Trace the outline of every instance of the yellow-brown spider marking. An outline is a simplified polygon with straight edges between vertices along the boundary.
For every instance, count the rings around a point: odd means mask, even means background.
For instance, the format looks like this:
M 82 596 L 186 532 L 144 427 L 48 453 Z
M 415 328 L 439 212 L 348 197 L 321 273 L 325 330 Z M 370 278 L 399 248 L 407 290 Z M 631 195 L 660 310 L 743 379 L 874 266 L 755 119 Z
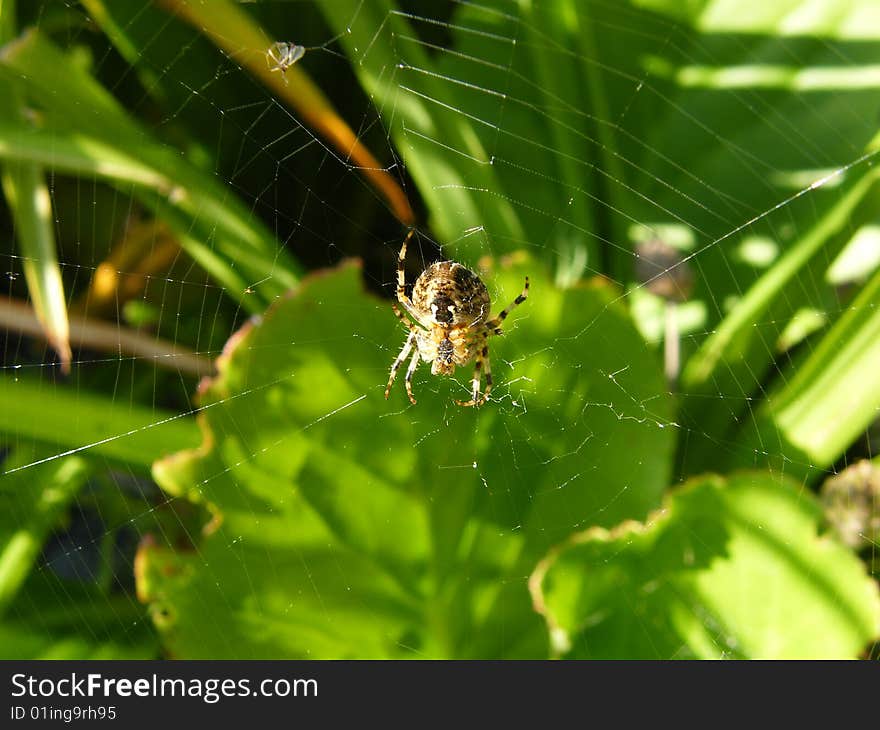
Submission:
M 529 289 L 528 276 L 521 294 L 506 308 L 490 320 L 491 303 L 486 287 L 476 274 L 460 264 L 450 261 L 443 261 L 432 264 L 416 280 L 411 301 L 405 292 L 404 264 L 408 242 L 414 233 L 412 229 L 405 238 L 398 257 L 397 272 L 397 297 L 406 314 L 393 304 L 392 309 L 410 331 L 402 349 L 392 366 L 385 393 L 387 399 L 399 368 L 409 355 L 413 353 L 404 379 L 410 403 L 416 404 L 412 391 L 412 377 L 420 359 L 432 364 L 431 372 L 435 375 L 452 375 L 455 368 L 476 360 L 472 386 L 472 398 L 468 401 L 454 401 L 461 406 L 480 406 L 487 400 L 493 385 L 489 359 L 488 342 L 489 336 L 502 334 L 501 325 L 510 312 L 527 298 Z M 481 377 L 484 373 L 486 384 L 485 391 L 480 395 Z

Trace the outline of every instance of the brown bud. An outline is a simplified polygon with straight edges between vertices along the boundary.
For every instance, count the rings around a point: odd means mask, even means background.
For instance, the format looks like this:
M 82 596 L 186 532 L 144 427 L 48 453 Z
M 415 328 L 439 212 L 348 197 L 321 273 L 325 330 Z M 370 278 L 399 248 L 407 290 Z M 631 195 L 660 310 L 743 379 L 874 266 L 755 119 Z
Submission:
M 838 474 L 827 479 L 822 485 L 821 496 L 826 518 L 844 543 L 858 550 L 876 543 L 880 535 L 880 467 L 868 460 L 862 460 L 850 466 Z
M 693 289 L 693 272 L 681 251 L 665 242 L 660 237 L 653 237 L 637 245 L 635 271 L 637 280 L 645 285 L 650 292 L 668 301 L 681 302 L 688 299 Z

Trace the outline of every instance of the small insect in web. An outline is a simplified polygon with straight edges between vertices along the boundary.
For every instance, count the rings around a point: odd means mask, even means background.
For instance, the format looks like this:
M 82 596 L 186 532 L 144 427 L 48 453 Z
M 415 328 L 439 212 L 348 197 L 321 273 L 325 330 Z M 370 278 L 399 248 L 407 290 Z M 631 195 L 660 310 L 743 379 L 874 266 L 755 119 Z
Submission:
M 412 391 L 411 380 L 420 360 L 431 362 L 433 375 L 452 375 L 455 368 L 476 360 L 472 386 L 472 398 L 468 401 L 454 401 L 461 406 L 479 406 L 487 401 L 493 384 L 489 358 L 488 338 L 502 333 L 501 325 L 512 310 L 527 299 L 529 288 L 528 276 L 520 295 L 494 318 L 490 318 L 491 303 L 487 288 L 477 275 L 457 262 L 443 261 L 432 264 L 416 279 L 411 300 L 405 293 L 404 263 L 408 243 L 413 234 L 412 229 L 404 240 L 398 257 L 397 272 L 397 298 L 412 321 L 393 303 L 394 313 L 410 330 L 403 347 L 392 366 L 385 393 L 387 399 L 399 368 L 409 355 L 413 352 L 405 378 L 405 386 L 410 402 L 416 404 Z M 486 389 L 480 394 L 481 377 L 485 374 Z
M 305 47 L 291 43 L 285 42 L 276 42 L 267 50 L 267 63 L 271 72 L 280 71 L 287 84 L 286 72 L 289 68 L 299 61 L 305 54 Z

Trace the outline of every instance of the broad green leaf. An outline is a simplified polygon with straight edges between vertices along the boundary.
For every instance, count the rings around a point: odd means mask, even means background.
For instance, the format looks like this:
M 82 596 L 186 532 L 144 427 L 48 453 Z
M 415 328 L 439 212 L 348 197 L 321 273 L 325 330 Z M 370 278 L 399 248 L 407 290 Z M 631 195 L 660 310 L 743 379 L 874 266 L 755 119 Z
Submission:
M 51 458 L 77 454 L 95 454 L 146 468 L 155 460 L 180 448 L 198 443 L 198 431 L 192 418 L 186 415 L 138 406 L 125 400 L 117 400 L 51 383 L 4 375 L 0 379 L 0 432 L 10 439 L 24 438 L 55 445 L 58 450 Z M 2 474 L 8 474 L 12 468 L 4 468 Z M 43 463 L 41 457 L 31 463 Z M 15 470 L 31 467 L 20 465 Z
M 877 586 L 854 555 L 830 537 L 818 534 L 821 512 L 816 500 L 796 484 L 756 472 L 738 474 L 725 481 L 719 477 L 702 477 L 677 490 L 646 523 L 626 523 L 610 531 L 596 528 L 579 533 L 549 553 L 532 577 L 531 587 L 536 606 L 544 615 L 558 654 L 570 658 L 856 658 L 880 633 L 880 597 Z
M 386 304 L 363 292 L 358 268 L 350 265 L 306 279 L 299 291 L 233 337 L 218 367 L 219 376 L 200 391 L 204 445 L 157 462 L 153 476 L 169 492 L 204 504 L 215 514 L 193 554 L 156 544 L 142 549 L 138 581 L 170 654 L 181 657 L 451 657 L 546 656 L 546 642 L 540 622 L 530 608 L 525 578 L 541 553 L 575 529 L 643 517 L 657 505 L 670 473 L 673 430 L 659 366 L 605 285 L 585 286 L 562 292 L 552 287 L 539 264 L 525 258 L 483 270 L 497 308 L 514 299 L 527 272 L 532 278 L 531 297 L 507 319 L 506 334 L 490 343 L 496 388 L 489 403 L 478 409 L 460 408 L 451 401 L 467 394 L 469 373 L 437 379 L 423 366 L 413 379 L 418 405 L 408 404 L 400 377 L 388 401 L 382 398 L 389 368 L 406 335 Z
M 5 130 L 0 140 L 0 154 L 21 159 L 52 159 L 56 137 L 59 141 L 61 168 L 82 176 L 95 174 L 112 179 L 127 179 L 153 188 L 150 192 L 135 190 L 143 202 L 170 222 L 187 251 L 228 289 L 228 294 L 256 312 L 278 295 L 295 284 L 299 269 L 283 248 L 253 213 L 238 201 L 230 189 L 188 163 L 178 151 L 159 143 L 92 77 L 66 60 L 65 54 L 33 30 L 8 45 L 0 60 L 0 70 L 30 103 L 36 104 L 41 111 L 34 135 L 22 151 L 16 143 L 26 131 L 23 127 Z M 254 288 L 259 297 L 247 295 Z

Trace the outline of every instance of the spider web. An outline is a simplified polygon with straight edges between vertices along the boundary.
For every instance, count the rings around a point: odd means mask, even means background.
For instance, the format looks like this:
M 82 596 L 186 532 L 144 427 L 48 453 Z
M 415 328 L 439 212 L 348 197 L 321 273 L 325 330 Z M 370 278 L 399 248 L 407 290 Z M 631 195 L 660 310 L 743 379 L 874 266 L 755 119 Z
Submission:
M 517 428 L 529 419 L 534 385 L 516 374 L 525 362 L 547 352 L 553 368 L 591 368 L 563 356 L 569 343 L 601 331 L 625 307 L 661 371 L 673 367 L 673 380 L 647 394 L 632 378 L 635 361 L 601 374 L 616 388 L 616 399 L 585 400 L 581 412 L 606 411 L 609 433 L 590 433 L 586 439 L 612 439 L 614 429 L 633 428 L 646 439 L 660 428 L 674 432 L 681 461 L 708 444 L 732 454 L 743 445 L 655 402 L 690 395 L 723 412 L 746 401 L 740 420 L 758 420 L 761 402 L 794 359 L 809 357 L 819 341 L 808 334 L 852 309 L 851 284 L 863 281 L 880 261 L 877 221 L 854 226 L 843 254 L 822 256 L 822 269 L 801 280 L 805 304 L 784 330 L 787 346 L 780 356 L 776 319 L 760 319 L 752 325 L 771 334 L 759 344 L 770 356 L 770 373 L 753 373 L 753 390 L 685 392 L 665 340 L 678 338 L 679 362 L 686 363 L 761 275 L 823 214 L 813 196 L 876 162 L 866 147 L 876 130 L 876 113 L 867 114 L 878 80 L 867 40 L 845 27 L 832 39 L 799 35 L 797 2 L 787 17 L 787 38 L 767 60 L 762 39 L 743 27 L 715 28 L 722 41 L 687 33 L 661 3 L 619 4 L 594 3 L 597 31 L 631 40 L 633 51 L 567 43 L 513 3 L 409 3 L 376 17 L 357 4 L 346 25 L 371 39 L 354 53 L 313 7 L 296 2 L 247 5 L 275 38 L 306 47 L 300 66 L 330 86 L 324 92 L 417 208 L 421 220 L 407 260 L 408 284 L 433 260 L 497 261 L 521 249 L 562 288 L 602 276 L 612 297 L 565 335 L 553 336 L 539 347 L 517 346 L 518 318 L 536 317 L 543 304 L 538 290 L 509 317 L 503 358 L 492 361 L 496 387 L 489 405 L 505 424 L 509 473 L 531 468 L 536 452 Z M 100 645 L 110 633 L 96 617 L 111 617 L 116 639 L 150 647 L 151 623 L 134 590 L 135 549 L 149 535 L 172 542 L 181 533 L 199 550 L 199 516 L 158 488 L 145 468 L 102 454 L 101 449 L 206 411 L 193 396 L 199 379 L 161 349 L 169 342 L 204 360 L 214 359 L 249 316 L 242 297 L 274 282 L 254 279 L 246 291 L 231 291 L 180 251 L 145 275 L 136 261 L 110 267 L 120 279 L 143 282 L 136 296 L 94 315 L 155 345 L 138 355 L 84 346 L 75 348 L 71 375 L 64 375 L 50 348 L 13 326 L 5 327 L 3 378 L 89 397 L 96 392 L 117 406 L 152 410 L 158 415 L 98 438 L 68 439 L 65 446 L 6 432 L 3 480 L 15 485 L 30 472 L 78 454 L 90 462 L 86 483 L 48 528 L 27 590 L 7 608 L 10 622 L 31 625 L 47 642 L 35 650 L 62 653 L 58 614 L 69 610 L 83 635 Z M 233 192 L 307 270 L 333 266 L 352 256 L 363 259 L 365 286 L 391 299 L 402 229 L 363 173 L 249 75 L 233 56 L 217 51 L 202 34 L 167 14 L 131 66 L 74 2 L 44 2 L 22 12 L 35 27 L 73 52 L 129 110 Z M 72 311 L 129 227 L 152 219 L 133 196 L 100 180 L 48 169 L 61 271 Z M 456 421 L 455 450 L 435 465 L 438 484 L 460 471 L 477 472 L 486 490 L 508 496 L 491 507 L 500 511 L 518 498 L 502 480 L 490 483 L 480 462 L 479 426 Z M 391 399 L 386 417 L 409 421 L 416 438 L 393 448 L 419 451 L 445 442 L 452 406 L 433 415 Z M 412 125 L 408 105 L 414 101 L 479 128 L 486 157 L 476 158 L 455 139 Z M 765 441 L 751 449 L 754 463 L 797 478 L 818 466 Z M 544 90 L 558 63 L 579 59 L 589 85 L 605 78 L 613 104 L 564 84 Z M 430 403 L 467 394 L 470 372 L 459 373 L 458 386 L 428 375 L 423 363 L 415 375 L 415 393 Z M 26 299 L 22 257 L 7 213 L 4 238 L 9 301 Z M 548 535 L 598 524 L 637 486 L 623 479 L 617 492 L 598 508 L 546 528 Z M 380 73 L 396 94 L 371 99 L 355 78 L 380 50 L 393 60 Z M 463 174 L 432 178 L 430 189 L 414 155 L 432 149 L 456 159 Z M 542 439 L 561 438 L 572 424 L 562 388 L 551 395 L 551 426 Z M 519 237 L 486 212 L 503 204 L 544 236 Z M 819 470 L 834 474 L 857 457 L 873 457 L 868 437 Z M 305 429 L 360 408 L 368 392 L 318 413 Z M 332 303 L 351 324 L 326 338 L 359 338 L 357 304 Z M 8 501 L 13 519 L 27 521 L 33 499 L 13 493 Z M 547 492 L 564 496 L 594 465 L 584 464 Z M 485 275 L 496 313 L 515 295 Z M 537 119 L 565 133 L 530 139 L 527 121 Z M 126 32 L 162 13 L 142 1 Z M 390 365 L 405 337 L 373 343 Z M 481 203 L 477 210 L 451 211 L 457 193 Z M 160 250 L 161 231 L 147 237 L 146 254 Z M 248 456 L 289 446 L 284 436 Z M 483 188 L 480 181 L 503 179 L 519 185 Z M 375 372 L 376 393 L 384 388 L 387 371 Z M 684 102 L 674 91 L 676 84 L 694 90 Z M 83 588 L 104 584 L 104 599 Z M 660 241 L 662 256 L 640 247 Z M 550 460 L 577 458 L 580 447 Z M 428 58 L 431 68 L 413 65 L 412 58 Z M 713 170 L 713 155 L 730 168 Z M 793 82 L 791 68 L 808 69 Z M 834 93 L 833 117 L 824 114 Z M 778 88 L 781 101 L 762 89 Z

